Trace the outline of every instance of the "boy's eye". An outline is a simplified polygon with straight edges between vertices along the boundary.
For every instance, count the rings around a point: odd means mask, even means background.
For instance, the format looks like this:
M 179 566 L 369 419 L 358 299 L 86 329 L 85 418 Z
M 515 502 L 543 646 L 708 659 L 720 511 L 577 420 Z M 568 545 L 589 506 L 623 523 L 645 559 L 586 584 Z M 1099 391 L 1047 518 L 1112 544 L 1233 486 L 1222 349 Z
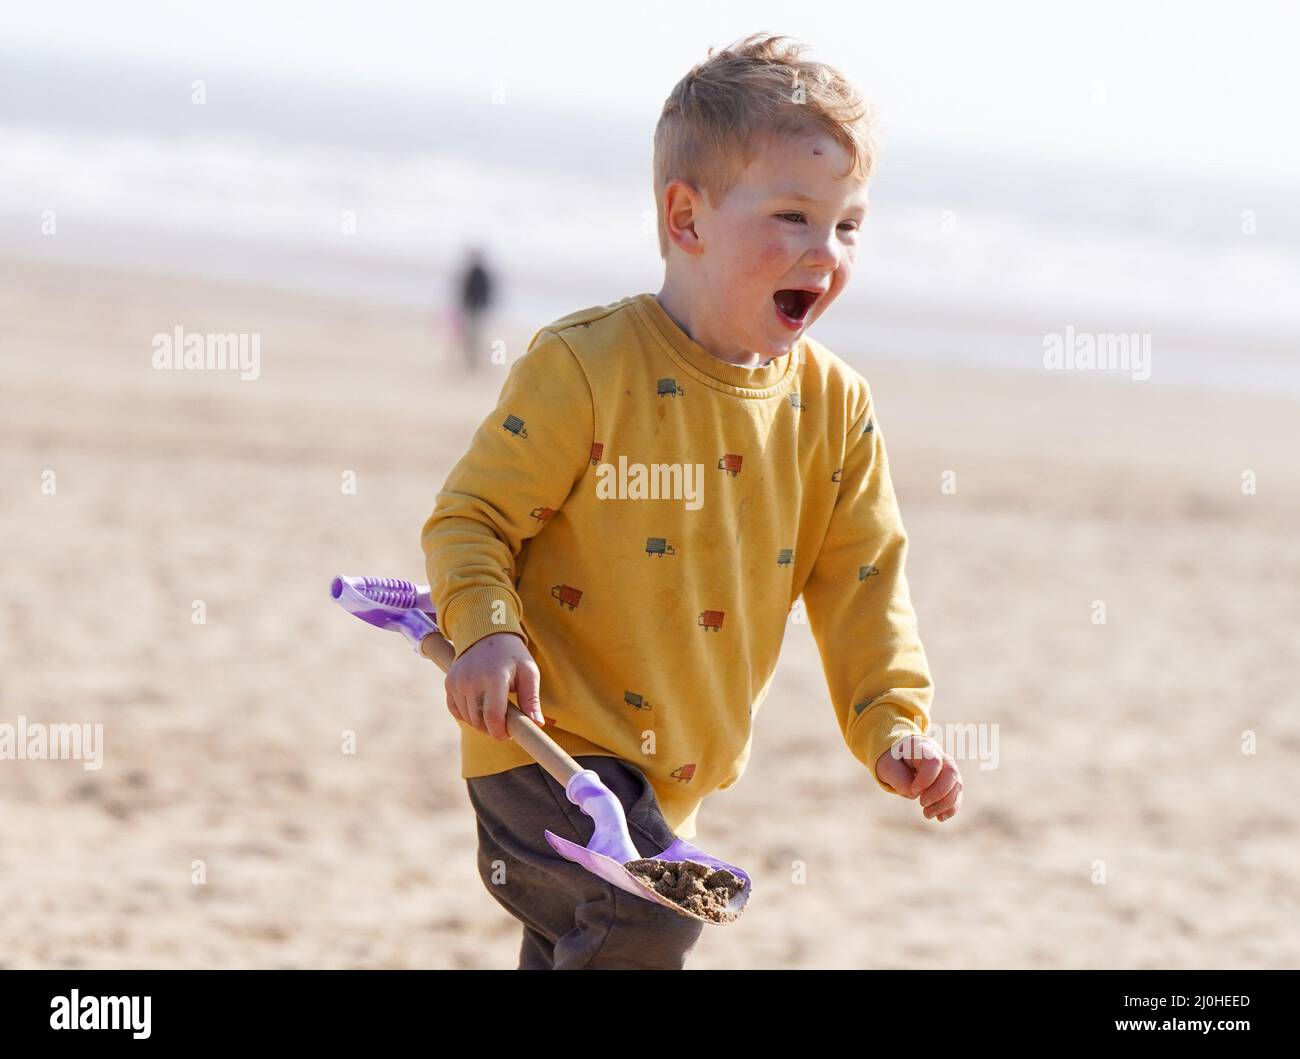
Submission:
M 792 223 L 799 223 L 803 221 L 803 214 L 796 212 L 788 212 L 777 215 L 784 219 L 793 219 Z M 857 231 L 860 226 L 855 222 L 846 222 L 839 226 L 842 230 L 853 231 Z

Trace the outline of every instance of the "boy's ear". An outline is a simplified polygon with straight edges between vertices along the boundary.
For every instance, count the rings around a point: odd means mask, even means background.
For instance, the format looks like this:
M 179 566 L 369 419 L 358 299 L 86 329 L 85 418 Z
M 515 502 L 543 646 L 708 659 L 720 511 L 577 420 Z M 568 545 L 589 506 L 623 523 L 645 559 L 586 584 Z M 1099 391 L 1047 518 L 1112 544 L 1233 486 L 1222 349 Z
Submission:
M 700 239 L 695 227 L 697 204 L 700 200 L 700 192 L 686 181 L 674 180 L 665 187 L 665 226 L 671 242 L 688 253 L 696 254 L 701 252 Z

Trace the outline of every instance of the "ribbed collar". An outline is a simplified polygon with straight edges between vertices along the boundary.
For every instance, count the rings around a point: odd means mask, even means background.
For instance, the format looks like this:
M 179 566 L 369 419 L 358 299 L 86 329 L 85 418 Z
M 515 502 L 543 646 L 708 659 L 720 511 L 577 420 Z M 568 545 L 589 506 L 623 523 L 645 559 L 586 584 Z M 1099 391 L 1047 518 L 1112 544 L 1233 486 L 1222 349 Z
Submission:
M 749 398 L 764 398 L 779 394 L 788 387 L 795 377 L 803 342 L 802 336 L 789 352 L 768 362 L 765 366 L 749 368 L 730 364 L 716 357 L 686 334 L 665 310 L 653 293 L 645 292 L 633 296 L 629 299 L 669 355 L 693 378 L 722 391 Z

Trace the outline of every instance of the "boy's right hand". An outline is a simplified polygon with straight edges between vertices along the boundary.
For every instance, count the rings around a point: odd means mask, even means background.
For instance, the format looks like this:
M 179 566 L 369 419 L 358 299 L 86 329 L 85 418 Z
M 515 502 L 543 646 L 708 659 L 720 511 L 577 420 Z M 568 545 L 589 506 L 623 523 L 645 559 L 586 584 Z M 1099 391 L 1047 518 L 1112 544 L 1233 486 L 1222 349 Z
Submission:
M 522 638 L 514 633 L 503 632 L 486 636 L 472 644 L 451 666 L 445 681 L 448 708 L 452 715 L 477 730 L 499 740 L 510 739 L 505 722 L 509 691 L 515 691 L 519 708 L 540 726 L 544 724 L 539 697 L 540 673 Z

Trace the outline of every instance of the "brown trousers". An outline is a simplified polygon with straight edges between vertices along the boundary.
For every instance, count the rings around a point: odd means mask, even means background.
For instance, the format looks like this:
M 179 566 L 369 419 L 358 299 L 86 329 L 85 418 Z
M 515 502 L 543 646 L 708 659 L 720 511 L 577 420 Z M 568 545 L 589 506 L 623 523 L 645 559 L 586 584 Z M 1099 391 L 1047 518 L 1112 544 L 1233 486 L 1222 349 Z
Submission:
M 535 763 L 493 775 L 466 779 L 470 800 L 478 818 L 478 871 L 492 897 L 524 925 L 518 969 L 682 969 L 705 924 L 625 892 L 556 853 L 545 840 L 544 829 L 585 846 L 594 834 L 594 822 L 568 800 L 561 785 Z M 612 755 L 586 755 L 575 758 L 582 767 L 594 770 L 623 805 L 633 843 L 643 856 L 653 856 L 669 846 L 675 837 L 662 816 L 653 787 L 638 768 Z

